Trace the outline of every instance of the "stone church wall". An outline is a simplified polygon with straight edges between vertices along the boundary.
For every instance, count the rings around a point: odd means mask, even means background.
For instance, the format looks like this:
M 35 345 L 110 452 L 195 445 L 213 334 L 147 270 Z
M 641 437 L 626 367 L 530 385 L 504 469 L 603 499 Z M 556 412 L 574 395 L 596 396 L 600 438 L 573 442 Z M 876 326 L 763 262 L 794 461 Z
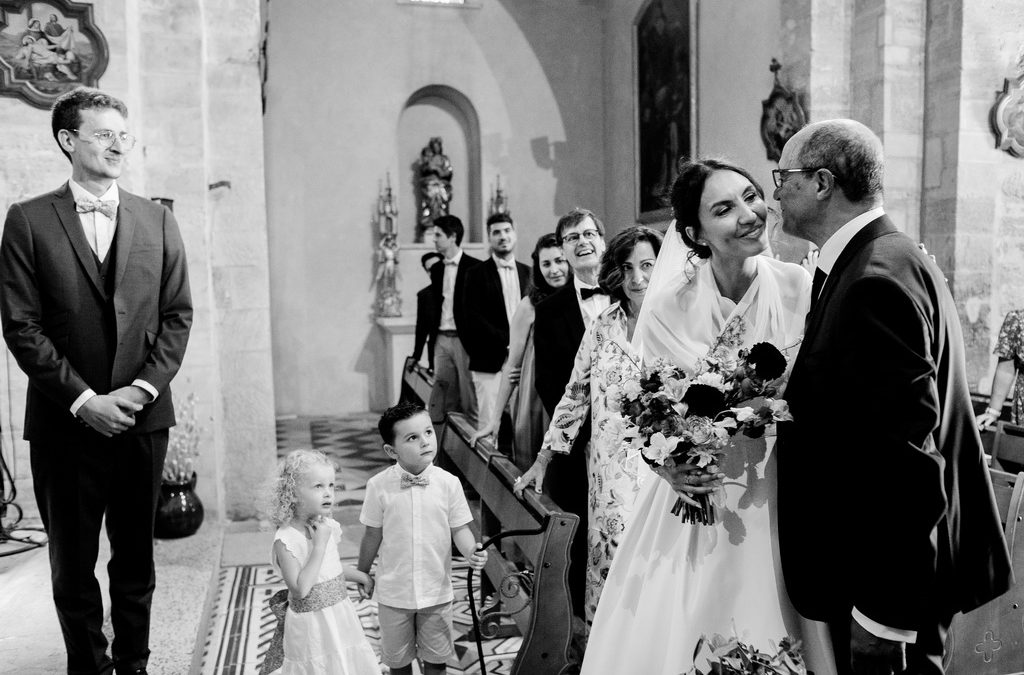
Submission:
M 109 43 L 110 61 L 99 87 L 124 100 L 129 108 L 129 127 L 140 139 L 118 184 L 142 196 L 172 198 L 187 250 L 195 316 L 185 362 L 172 386 L 176 399 L 195 393 L 201 428 L 198 491 L 212 517 L 222 514 L 234 517 L 253 516 L 258 495 L 252 488 L 270 471 L 275 455 L 267 248 L 259 71 L 257 61 L 261 29 L 259 0 L 99 0 L 93 3 L 95 21 Z M 69 178 L 69 167 L 50 134 L 49 113 L 12 98 L 0 98 L 0 158 L 0 207 L 5 213 L 11 203 L 54 189 Z M 23 507 L 31 501 L 27 442 L 21 441 L 26 380 L 9 353 L 5 353 L 0 402 L 4 457 L 13 463 Z

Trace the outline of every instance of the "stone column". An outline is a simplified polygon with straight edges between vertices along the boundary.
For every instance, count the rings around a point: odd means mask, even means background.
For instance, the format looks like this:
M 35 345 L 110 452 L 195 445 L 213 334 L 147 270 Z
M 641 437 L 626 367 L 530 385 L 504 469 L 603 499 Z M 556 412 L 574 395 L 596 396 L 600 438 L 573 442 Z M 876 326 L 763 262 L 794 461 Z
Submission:
M 929 249 L 934 249 L 941 267 L 946 271 L 957 302 L 966 342 L 969 380 L 981 391 L 988 392 L 995 360 L 991 353 L 1005 312 L 1024 307 L 1024 162 L 996 149 L 988 118 L 996 94 L 1024 45 L 1020 29 L 1024 22 L 1024 5 L 1016 0 L 932 0 L 928 6 L 926 142 L 922 231 Z

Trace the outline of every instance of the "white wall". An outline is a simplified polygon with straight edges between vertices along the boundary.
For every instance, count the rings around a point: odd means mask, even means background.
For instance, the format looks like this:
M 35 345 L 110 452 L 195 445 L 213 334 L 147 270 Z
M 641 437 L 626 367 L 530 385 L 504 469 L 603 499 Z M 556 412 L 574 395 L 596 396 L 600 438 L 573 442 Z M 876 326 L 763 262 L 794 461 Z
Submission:
M 371 223 L 379 183 L 390 170 L 394 187 L 411 191 L 410 166 L 428 137 L 420 140 L 414 156 L 397 156 L 402 108 L 410 95 L 427 85 L 448 85 L 468 97 L 480 118 L 481 212 L 486 214 L 487 189 L 500 172 L 520 234 L 519 259 L 526 260 L 538 235 L 553 230 L 558 215 L 578 204 L 601 210 L 604 204 L 603 127 L 601 56 L 602 11 L 587 0 L 487 1 L 478 9 L 411 6 L 377 0 L 309 0 L 297 12 L 293 3 L 270 3 L 269 77 L 266 122 L 267 191 L 271 266 L 276 403 L 278 413 L 333 414 L 381 408 L 391 403 L 384 394 L 382 339 L 372 319 L 375 231 Z M 416 211 L 404 206 L 399 218 L 403 304 L 410 321 L 415 310 L 415 292 L 426 283 L 418 259 L 429 248 L 412 246 Z M 454 193 L 465 193 L 465 166 L 455 166 Z

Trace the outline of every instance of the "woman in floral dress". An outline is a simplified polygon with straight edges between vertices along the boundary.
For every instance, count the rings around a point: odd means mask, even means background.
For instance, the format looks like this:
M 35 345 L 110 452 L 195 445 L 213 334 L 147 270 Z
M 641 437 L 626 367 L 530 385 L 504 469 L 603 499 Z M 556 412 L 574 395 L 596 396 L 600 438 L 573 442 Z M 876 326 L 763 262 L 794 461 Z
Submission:
M 1024 310 L 1015 310 L 1007 313 L 1002 324 L 994 352 L 998 360 L 991 387 L 991 395 L 989 405 L 977 418 L 979 429 L 984 429 L 994 424 L 1000 417 L 1006 396 L 1012 392 L 1012 423 L 1021 424 L 1024 419 L 1024 387 L 1019 376 L 1024 358 Z
M 582 340 L 565 393 L 555 409 L 540 452 L 534 464 L 516 484 L 517 495 L 533 482 L 540 491 L 548 463 L 555 452 L 568 453 L 588 415 L 592 422 L 592 435 L 588 450 L 589 505 L 588 558 L 585 617 L 588 626 L 592 621 L 604 582 L 640 486 L 637 453 L 627 455 L 622 448 L 625 425 L 618 409 L 622 383 L 638 377 L 640 360 L 630 341 L 662 240 L 661 233 L 643 226 L 626 229 L 611 240 L 602 260 L 598 283 L 615 301 L 596 318 Z

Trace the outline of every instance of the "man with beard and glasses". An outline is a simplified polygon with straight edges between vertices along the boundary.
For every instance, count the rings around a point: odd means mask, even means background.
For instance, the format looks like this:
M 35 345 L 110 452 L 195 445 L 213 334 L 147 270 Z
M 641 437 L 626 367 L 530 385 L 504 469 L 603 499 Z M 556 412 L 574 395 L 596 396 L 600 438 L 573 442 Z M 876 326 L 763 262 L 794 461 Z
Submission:
M 514 253 L 517 235 L 511 216 L 506 213 L 497 213 L 488 218 L 487 227 L 491 253 L 489 258 L 469 271 L 466 277 L 465 304 L 465 315 L 472 318 L 467 324 L 463 336 L 463 342 L 469 355 L 469 366 L 477 401 L 478 421 L 491 420 L 500 382 L 500 372 L 508 353 L 511 320 L 521 299 L 529 289 L 530 267 L 515 260 Z

